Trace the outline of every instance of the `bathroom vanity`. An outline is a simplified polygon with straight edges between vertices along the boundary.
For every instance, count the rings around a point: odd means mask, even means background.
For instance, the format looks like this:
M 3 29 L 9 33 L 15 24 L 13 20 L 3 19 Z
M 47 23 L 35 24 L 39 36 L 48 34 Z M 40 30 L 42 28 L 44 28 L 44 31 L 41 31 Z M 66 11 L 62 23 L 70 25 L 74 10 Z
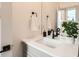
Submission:
M 26 57 L 26 56 L 29 57 L 77 57 L 78 55 L 78 43 L 77 45 L 78 41 L 74 44 L 68 42 L 61 39 L 60 41 L 59 37 L 55 38 L 56 39 L 52 39 L 49 37 L 45 37 L 39 36 L 34 38 L 22 39 L 23 44 L 22 42 L 23 46 L 23 56 Z

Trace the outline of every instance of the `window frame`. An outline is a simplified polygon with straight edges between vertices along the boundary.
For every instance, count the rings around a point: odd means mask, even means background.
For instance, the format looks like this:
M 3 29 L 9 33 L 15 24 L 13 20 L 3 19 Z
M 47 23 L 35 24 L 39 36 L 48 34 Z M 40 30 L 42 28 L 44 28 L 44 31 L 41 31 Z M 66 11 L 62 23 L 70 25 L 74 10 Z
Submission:
M 67 10 L 72 9 L 76 8 L 74 9 L 76 9 L 76 14 L 75 19 L 78 19 L 77 18 L 77 6 L 74 6 L 74 7 L 62 8 L 58 9 L 57 12 L 57 27 L 59 27 L 58 24 L 58 11 L 60 10 L 64 10 L 65 14 L 64 13 L 65 19 L 66 21 L 67 19 Z M 75 21 L 76 21 L 77 20 L 75 20 Z

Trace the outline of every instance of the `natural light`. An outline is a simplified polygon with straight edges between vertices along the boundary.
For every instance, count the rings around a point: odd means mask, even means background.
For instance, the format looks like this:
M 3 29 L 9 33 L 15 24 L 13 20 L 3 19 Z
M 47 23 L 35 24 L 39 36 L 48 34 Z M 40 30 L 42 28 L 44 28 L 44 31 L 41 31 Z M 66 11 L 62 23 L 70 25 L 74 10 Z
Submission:
M 69 21 L 76 21 L 76 8 L 69 8 L 67 9 L 58 10 L 57 13 L 57 27 L 60 28 L 61 28 L 61 25 L 64 20 Z

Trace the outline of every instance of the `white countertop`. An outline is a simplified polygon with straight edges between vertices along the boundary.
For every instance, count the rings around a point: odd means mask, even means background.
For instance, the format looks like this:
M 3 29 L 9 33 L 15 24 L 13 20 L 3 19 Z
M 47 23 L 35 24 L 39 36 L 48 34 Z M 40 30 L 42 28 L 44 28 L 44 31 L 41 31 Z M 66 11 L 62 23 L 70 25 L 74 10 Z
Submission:
M 34 38 L 31 37 L 26 39 L 22 39 L 22 41 L 31 46 L 45 53 L 46 53 L 51 56 L 56 57 L 77 57 L 78 55 L 78 45 L 76 44 L 64 44 L 58 47 L 54 48 L 48 46 L 40 43 L 36 42 L 36 40 L 42 40 L 44 38 L 42 36 L 38 36 Z

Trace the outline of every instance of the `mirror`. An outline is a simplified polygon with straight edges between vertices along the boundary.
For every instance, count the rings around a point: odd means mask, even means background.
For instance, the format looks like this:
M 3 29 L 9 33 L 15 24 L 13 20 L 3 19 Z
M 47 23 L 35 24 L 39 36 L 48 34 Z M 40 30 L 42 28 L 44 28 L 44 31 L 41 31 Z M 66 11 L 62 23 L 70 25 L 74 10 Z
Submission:
M 59 28 L 63 27 L 61 25 L 63 21 L 76 21 L 76 16 L 77 18 L 76 11 L 77 11 L 76 7 L 71 7 L 73 8 L 70 7 L 68 8 L 66 8 L 57 10 L 57 27 Z
M 53 29 L 55 30 L 56 24 L 56 8 L 57 4 L 54 2 L 55 3 L 49 2 L 42 2 L 42 15 L 41 13 L 42 17 L 42 32 L 44 31 L 48 32 L 46 31 Z
M 79 11 L 78 13 L 79 8 L 79 6 L 78 8 L 79 3 L 75 2 L 74 3 L 68 2 L 42 2 L 38 3 L 35 3 L 31 4 L 30 8 L 31 6 L 31 10 L 29 10 L 30 14 L 29 13 L 29 17 L 30 15 L 29 20 L 30 18 L 29 23 L 29 29 L 32 29 L 29 31 L 35 32 L 33 33 L 38 32 L 36 33 L 40 32 L 42 35 L 43 31 L 47 31 L 46 32 L 49 30 L 54 29 L 52 30 L 56 31 L 56 28 L 61 28 L 61 25 L 63 21 L 71 21 L 69 20 L 73 21 L 77 21 L 78 23 L 79 19 L 78 21 L 79 17 L 78 18 L 79 14 Z
M 42 2 L 41 6 L 42 4 L 41 9 L 42 7 L 42 15 L 41 13 L 42 17 L 42 28 L 41 26 L 42 30 L 43 31 L 47 31 L 53 29 L 54 29 L 55 32 L 56 30 L 56 28 L 61 28 L 61 25 L 63 21 L 73 21 L 77 22 L 78 20 L 78 10 L 79 8 L 77 7 L 78 5 L 78 3 L 64 2 L 47 2 L 49 3 L 45 2 Z

